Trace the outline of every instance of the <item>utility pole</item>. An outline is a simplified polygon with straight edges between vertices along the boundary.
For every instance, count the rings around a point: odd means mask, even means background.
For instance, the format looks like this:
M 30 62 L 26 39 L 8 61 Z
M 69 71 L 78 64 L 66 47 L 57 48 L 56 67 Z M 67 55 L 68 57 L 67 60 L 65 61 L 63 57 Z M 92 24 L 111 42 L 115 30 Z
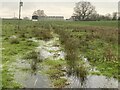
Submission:
M 23 6 L 23 2 L 20 0 L 19 7 L 19 21 L 21 18 L 21 7 Z
M 23 6 L 23 2 L 20 0 L 19 5 L 19 18 L 18 27 L 18 31 L 19 29 L 21 17 L 21 7 Z

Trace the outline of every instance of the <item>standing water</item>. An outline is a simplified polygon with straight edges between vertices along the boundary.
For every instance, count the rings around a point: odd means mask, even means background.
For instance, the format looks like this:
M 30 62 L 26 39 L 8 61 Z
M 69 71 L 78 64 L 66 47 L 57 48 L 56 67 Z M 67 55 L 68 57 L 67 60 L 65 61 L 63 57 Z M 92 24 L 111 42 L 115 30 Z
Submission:
M 67 77 L 69 81 L 70 83 L 71 81 L 70 85 L 67 86 L 67 88 L 118 88 L 118 80 L 113 78 L 105 77 L 107 76 L 97 75 L 87 75 L 84 80 L 79 79 L 81 78 L 76 77 L 73 75 L 69 76 L 71 77 Z M 90 68 L 88 71 L 88 72 L 92 71 L 96 72 L 100 72 L 94 67 L 90 66 L 89 62 L 88 62 L 87 58 L 86 58 L 83 56 L 81 56 L 83 61 L 85 62 L 84 66 L 86 66 Z
M 47 75 L 40 73 L 42 68 L 43 67 L 40 67 L 36 62 L 36 65 L 34 60 L 25 60 L 17 58 L 19 59 L 15 61 L 17 62 L 12 63 L 11 65 L 11 69 L 13 70 L 12 66 L 13 67 L 15 67 L 14 71 L 14 75 L 15 79 L 18 83 L 22 84 L 23 87 L 28 88 L 50 88 L 52 86 L 50 81 L 47 76 Z M 40 40 L 38 41 L 33 38 L 34 39 L 29 39 L 35 42 L 39 42 L 39 46 L 36 49 L 37 52 L 39 52 L 38 57 L 42 60 L 49 59 L 47 58 L 55 60 L 60 59 L 64 59 L 64 52 L 62 52 L 60 47 L 58 43 L 55 42 L 57 42 L 59 38 L 56 38 L 56 37 L 48 41 Z
M 41 74 L 40 72 L 41 72 L 42 67 L 40 67 L 40 66 L 36 64 L 36 67 L 37 69 L 32 70 L 31 65 L 31 61 L 19 59 L 18 58 L 17 62 L 13 63 L 12 66 L 16 67 L 15 70 L 14 74 L 16 81 L 17 81 L 23 85 L 23 87 L 28 88 L 50 88 L 52 86 L 51 83 L 48 78 L 45 74 Z M 117 80 L 113 78 L 108 78 L 105 76 L 99 75 L 101 76 L 95 75 L 87 75 L 84 80 L 81 81 L 81 79 L 77 77 L 76 77 L 73 75 L 67 76 L 67 73 L 65 77 L 65 79 L 66 77 L 69 83 L 69 85 L 64 88 L 118 88 L 118 80 Z M 39 55 L 37 56 L 39 56 L 41 60 L 57 60 L 61 59 L 66 60 L 64 59 L 65 57 L 65 53 L 63 52 L 61 47 L 60 46 L 59 39 L 56 35 L 54 38 L 48 41 L 39 40 L 41 41 L 39 41 L 40 45 L 36 49 L 39 53 Z M 89 66 L 89 63 L 86 58 L 83 57 L 83 59 L 85 62 L 85 66 Z M 33 39 L 34 42 L 35 40 L 35 42 L 38 40 Z M 35 62 L 33 61 L 32 61 L 33 63 Z M 94 69 L 96 72 L 95 68 Z
M 14 74 L 15 80 L 21 84 L 22 84 L 23 87 L 28 88 L 50 88 L 50 82 L 46 75 L 41 74 L 37 71 L 39 70 L 37 70 L 33 72 L 33 70 L 31 68 L 31 64 L 25 60 L 18 59 L 17 62 L 13 63 L 13 67 L 14 65 L 16 67 L 14 71 Z M 40 67 L 37 67 L 37 69 L 40 69 Z

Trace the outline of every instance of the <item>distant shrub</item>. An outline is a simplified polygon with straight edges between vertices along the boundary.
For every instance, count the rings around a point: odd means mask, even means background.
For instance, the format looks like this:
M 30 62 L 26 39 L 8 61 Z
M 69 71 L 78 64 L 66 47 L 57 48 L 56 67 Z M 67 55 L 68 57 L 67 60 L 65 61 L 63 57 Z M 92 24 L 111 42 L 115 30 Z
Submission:
M 15 36 L 14 35 L 10 37 L 10 43 L 13 44 L 19 44 L 19 39 Z
M 26 37 L 25 33 L 21 33 L 19 37 L 21 38 L 25 38 Z
M 36 46 L 38 45 L 34 42 L 30 40 L 26 40 L 25 42 L 27 43 L 24 43 L 28 46 Z
M 32 32 L 34 36 L 38 38 L 38 39 L 47 40 L 53 37 L 51 31 L 47 29 L 34 29 Z

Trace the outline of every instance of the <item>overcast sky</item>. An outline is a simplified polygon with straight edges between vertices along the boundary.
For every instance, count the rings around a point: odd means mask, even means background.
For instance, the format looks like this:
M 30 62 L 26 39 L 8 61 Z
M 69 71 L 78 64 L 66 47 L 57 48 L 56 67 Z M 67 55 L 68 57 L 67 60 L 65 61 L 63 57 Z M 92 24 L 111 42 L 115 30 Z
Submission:
M 39 9 L 44 10 L 45 14 L 49 16 L 65 16 L 63 17 L 68 18 L 73 14 L 74 10 L 73 9 L 75 5 L 75 3 L 80 1 L 82 0 L 21 0 L 24 2 L 24 6 L 22 8 L 22 17 L 25 17 L 26 16 L 31 18 L 32 14 L 34 11 Z M 89 1 L 96 7 L 96 11 L 100 14 L 104 14 L 104 15 L 108 13 L 112 13 L 113 12 L 118 11 L 118 1 L 120 0 L 86 0 L 84 1 Z M 6 18 L 14 17 L 14 16 L 18 17 L 18 8 L 19 0 L 9 0 L 9 3 L 8 0 L 1 0 L 0 3 L 0 17 L 8 17 Z

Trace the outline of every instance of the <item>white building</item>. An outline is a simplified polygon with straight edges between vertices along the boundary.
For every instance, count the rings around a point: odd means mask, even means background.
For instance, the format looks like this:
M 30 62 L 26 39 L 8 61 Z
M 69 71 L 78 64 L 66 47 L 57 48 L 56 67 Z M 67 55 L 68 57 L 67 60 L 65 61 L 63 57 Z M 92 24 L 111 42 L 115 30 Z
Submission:
M 38 16 L 34 15 L 33 17 L 32 15 L 32 20 L 59 20 L 57 21 L 61 20 L 64 20 L 64 17 L 62 16 Z

